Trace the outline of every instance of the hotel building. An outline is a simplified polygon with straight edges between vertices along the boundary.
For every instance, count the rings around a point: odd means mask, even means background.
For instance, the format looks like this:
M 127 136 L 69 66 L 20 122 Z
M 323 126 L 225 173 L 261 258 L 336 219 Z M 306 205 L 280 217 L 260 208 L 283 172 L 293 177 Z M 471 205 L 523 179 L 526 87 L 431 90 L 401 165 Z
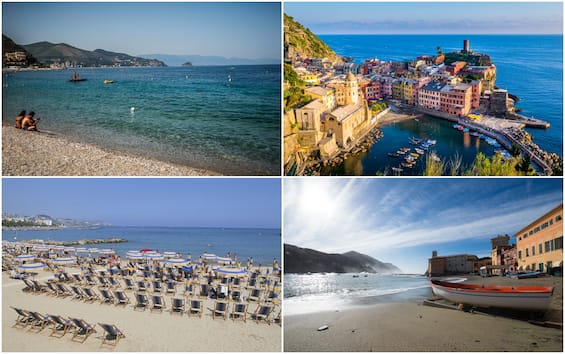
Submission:
M 560 204 L 523 228 L 516 233 L 518 266 L 518 270 L 523 271 L 532 271 L 551 272 L 553 268 L 562 267 L 563 257 L 563 224 L 562 220 L 563 214 L 563 204 Z

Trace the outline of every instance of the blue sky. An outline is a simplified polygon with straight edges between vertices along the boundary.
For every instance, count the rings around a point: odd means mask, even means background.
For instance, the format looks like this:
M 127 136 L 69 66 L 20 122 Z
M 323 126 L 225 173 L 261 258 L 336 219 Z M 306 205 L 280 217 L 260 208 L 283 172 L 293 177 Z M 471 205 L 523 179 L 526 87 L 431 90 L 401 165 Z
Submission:
M 2 207 L 4 212 L 28 215 L 46 214 L 53 217 L 70 218 L 82 220 L 99 220 L 118 226 L 181 226 L 281 228 L 281 183 L 279 178 L 150 178 L 94 178 L 2 178 Z
M 563 34 L 563 2 L 417 2 L 323 2 L 317 3 L 285 2 L 283 11 L 317 34 Z
M 283 203 L 284 221 L 284 242 L 329 253 L 341 253 L 353 250 L 372 256 L 381 261 L 391 262 L 407 273 L 423 274 L 433 250 L 437 250 L 439 255 L 468 253 L 480 256 L 490 256 L 490 239 L 500 234 L 509 234 L 515 243 L 514 233 L 557 205 L 563 200 L 561 179 L 529 178 L 500 179 L 494 178 L 450 178 L 417 179 L 387 178 L 372 179 L 368 178 L 318 178 L 314 179 L 285 179 Z
M 3 33 L 19 44 L 28 44 L 40 41 L 59 43 L 63 42 L 79 48 L 89 50 L 102 49 L 126 53 L 131 55 L 148 54 L 173 54 L 212 55 L 255 59 L 262 58 L 280 58 L 281 48 L 281 9 L 279 3 L 149 3 L 145 2 L 127 3 L 100 2 L 96 3 L 3 3 Z

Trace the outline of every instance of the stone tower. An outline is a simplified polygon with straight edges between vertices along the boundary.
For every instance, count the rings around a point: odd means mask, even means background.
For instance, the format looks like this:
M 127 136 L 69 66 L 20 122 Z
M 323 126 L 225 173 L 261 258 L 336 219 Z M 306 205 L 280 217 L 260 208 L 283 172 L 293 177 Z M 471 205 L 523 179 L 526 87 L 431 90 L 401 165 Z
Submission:
M 345 83 L 345 105 L 352 104 L 350 103 L 357 104 L 358 104 L 358 84 L 357 80 L 354 75 L 350 72 L 348 73 Z

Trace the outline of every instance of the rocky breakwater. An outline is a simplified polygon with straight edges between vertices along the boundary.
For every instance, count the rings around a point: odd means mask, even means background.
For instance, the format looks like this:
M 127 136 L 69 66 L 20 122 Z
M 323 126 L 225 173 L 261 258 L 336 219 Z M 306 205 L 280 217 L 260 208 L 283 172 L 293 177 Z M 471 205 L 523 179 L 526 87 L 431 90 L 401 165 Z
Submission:
M 49 245 L 60 246 L 76 246 L 98 244 L 103 244 L 124 243 L 129 241 L 123 238 L 107 238 L 105 239 L 86 239 L 70 241 L 65 241 L 45 240 L 37 239 L 25 241 L 26 243 L 35 244 Z

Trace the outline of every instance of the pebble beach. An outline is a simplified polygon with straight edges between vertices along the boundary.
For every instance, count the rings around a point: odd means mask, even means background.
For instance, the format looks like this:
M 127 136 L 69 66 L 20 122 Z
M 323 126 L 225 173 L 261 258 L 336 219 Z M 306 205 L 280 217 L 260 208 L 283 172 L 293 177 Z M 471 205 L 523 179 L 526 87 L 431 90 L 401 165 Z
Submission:
M 4 124 L 2 128 L 2 175 L 7 176 L 211 176 L 220 174 L 211 171 L 203 170 L 114 151 L 106 150 L 90 144 L 75 142 L 60 136 L 45 132 L 31 132 L 20 130 Z

